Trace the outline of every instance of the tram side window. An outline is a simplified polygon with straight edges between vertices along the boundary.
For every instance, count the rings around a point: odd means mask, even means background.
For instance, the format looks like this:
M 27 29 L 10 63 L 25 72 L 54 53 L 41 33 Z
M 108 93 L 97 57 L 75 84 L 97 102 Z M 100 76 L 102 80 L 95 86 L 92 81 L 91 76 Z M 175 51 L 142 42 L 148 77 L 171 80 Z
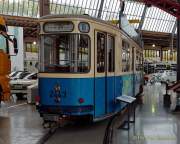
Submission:
M 78 71 L 80 72 L 84 72 L 89 71 L 90 67 L 90 56 L 89 51 L 90 51 L 89 49 L 90 45 L 90 41 L 88 36 L 86 35 L 80 35 L 79 45 L 78 50 Z
M 105 52 L 106 42 L 106 38 L 105 34 L 101 33 L 98 32 L 97 35 L 97 72 L 100 73 L 106 72 L 105 71 Z
M 108 71 L 110 72 L 114 72 L 115 68 L 115 53 L 114 55 L 115 51 L 115 42 L 114 37 L 109 35 L 108 38 L 107 52 L 108 50 L 107 54 L 108 52 Z
M 141 53 L 140 56 L 140 63 L 141 71 L 143 71 L 143 53 Z
M 142 60 L 140 52 L 136 51 L 136 71 L 141 71 L 142 67 Z
M 127 42 L 123 40 L 122 43 L 122 72 L 126 72 L 130 71 L 130 47 L 128 42 L 127 44 Z

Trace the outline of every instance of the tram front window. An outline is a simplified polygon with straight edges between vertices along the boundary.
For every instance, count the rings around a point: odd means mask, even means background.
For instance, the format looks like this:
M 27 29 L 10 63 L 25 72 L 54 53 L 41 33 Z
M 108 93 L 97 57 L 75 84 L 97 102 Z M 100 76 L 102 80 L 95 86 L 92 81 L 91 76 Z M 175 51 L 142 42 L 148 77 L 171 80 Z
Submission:
M 43 69 L 41 69 L 41 71 L 48 72 L 67 72 L 72 73 L 85 72 L 89 72 L 90 68 L 90 39 L 88 35 L 78 34 L 59 34 L 57 35 L 47 35 L 43 36 L 43 40 L 42 40 L 44 48 L 43 65 Z

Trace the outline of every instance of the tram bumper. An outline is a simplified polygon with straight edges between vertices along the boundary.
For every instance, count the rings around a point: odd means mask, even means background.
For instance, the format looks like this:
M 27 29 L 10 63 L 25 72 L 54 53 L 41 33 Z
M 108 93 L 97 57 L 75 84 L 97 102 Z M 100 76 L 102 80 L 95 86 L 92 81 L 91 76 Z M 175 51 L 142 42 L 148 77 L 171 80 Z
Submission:
M 39 105 L 38 110 L 41 116 L 48 114 L 55 114 L 60 116 L 65 115 L 80 115 L 89 114 L 93 112 L 93 106 L 91 105 L 87 106 L 58 106 L 60 107 L 54 106 L 40 106 Z

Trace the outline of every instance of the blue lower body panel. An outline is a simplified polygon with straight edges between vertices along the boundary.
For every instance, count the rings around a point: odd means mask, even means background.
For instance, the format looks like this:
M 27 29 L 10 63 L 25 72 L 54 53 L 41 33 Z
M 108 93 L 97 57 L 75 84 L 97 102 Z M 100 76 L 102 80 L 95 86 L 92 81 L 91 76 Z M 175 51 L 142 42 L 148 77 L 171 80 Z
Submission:
M 93 84 L 94 86 L 94 80 L 91 78 L 86 79 L 88 78 L 81 79 L 77 78 L 70 79 L 72 78 L 39 78 L 39 87 L 40 103 L 40 107 L 46 108 L 45 107 L 53 108 L 55 107 L 61 109 L 60 113 L 64 114 L 68 112 L 67 111 L 63 111 L 63 108 L 67 109 L 67 107 L 69 107 L 69 114 L 73 114 L 77 115 L 81 114 L 81 111 L 75 111 L 72 109 L 72 112 L 70 111 L 72 107 L 73 108 L 76 109 L 81 108 L 79 107 L 85 108 L 83 107 L 88 106 L 92 107 L 91 110 L 92 111 L 87 111 L 87 113 L 83 112 L 83 114 L 92 114 L 93 116 L 94 102 L 94 92 L 93 94 L 94 89 Z M 60 87 L 60 91 L 58 88 L 56 87 Z
M 39 78 L 39 88 L 40 102 L 40 106 L 39 110 L 41 114 L 46 113 L 55 113 L 61 115 L 73 115 L 77 116 L 84 115 L 90 115 L 94 118 L 100 118 L 105 116 L 109 114 L 112 114 L 123 109 L 126 105 L 122 103 L 116 103 L 116 97 L 123 95 L 128 95 L 133 96 L 133 93 L 137 94 L 139 91 L 139 87 L 141 83 L 141 78 L 138 73 L 134 75 L 112 76 L 107 77 L 91 78 Z

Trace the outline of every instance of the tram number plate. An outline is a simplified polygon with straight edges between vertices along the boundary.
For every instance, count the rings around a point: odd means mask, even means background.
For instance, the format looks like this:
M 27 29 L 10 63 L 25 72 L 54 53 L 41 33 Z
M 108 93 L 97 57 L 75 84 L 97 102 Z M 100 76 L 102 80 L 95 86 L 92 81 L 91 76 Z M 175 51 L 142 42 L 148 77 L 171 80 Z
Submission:
M 57 115 L 52 115 L 44 114 L 43 116 L 44 120 L 49 121 L 58 121 L 59 120 L 59 116 Z

